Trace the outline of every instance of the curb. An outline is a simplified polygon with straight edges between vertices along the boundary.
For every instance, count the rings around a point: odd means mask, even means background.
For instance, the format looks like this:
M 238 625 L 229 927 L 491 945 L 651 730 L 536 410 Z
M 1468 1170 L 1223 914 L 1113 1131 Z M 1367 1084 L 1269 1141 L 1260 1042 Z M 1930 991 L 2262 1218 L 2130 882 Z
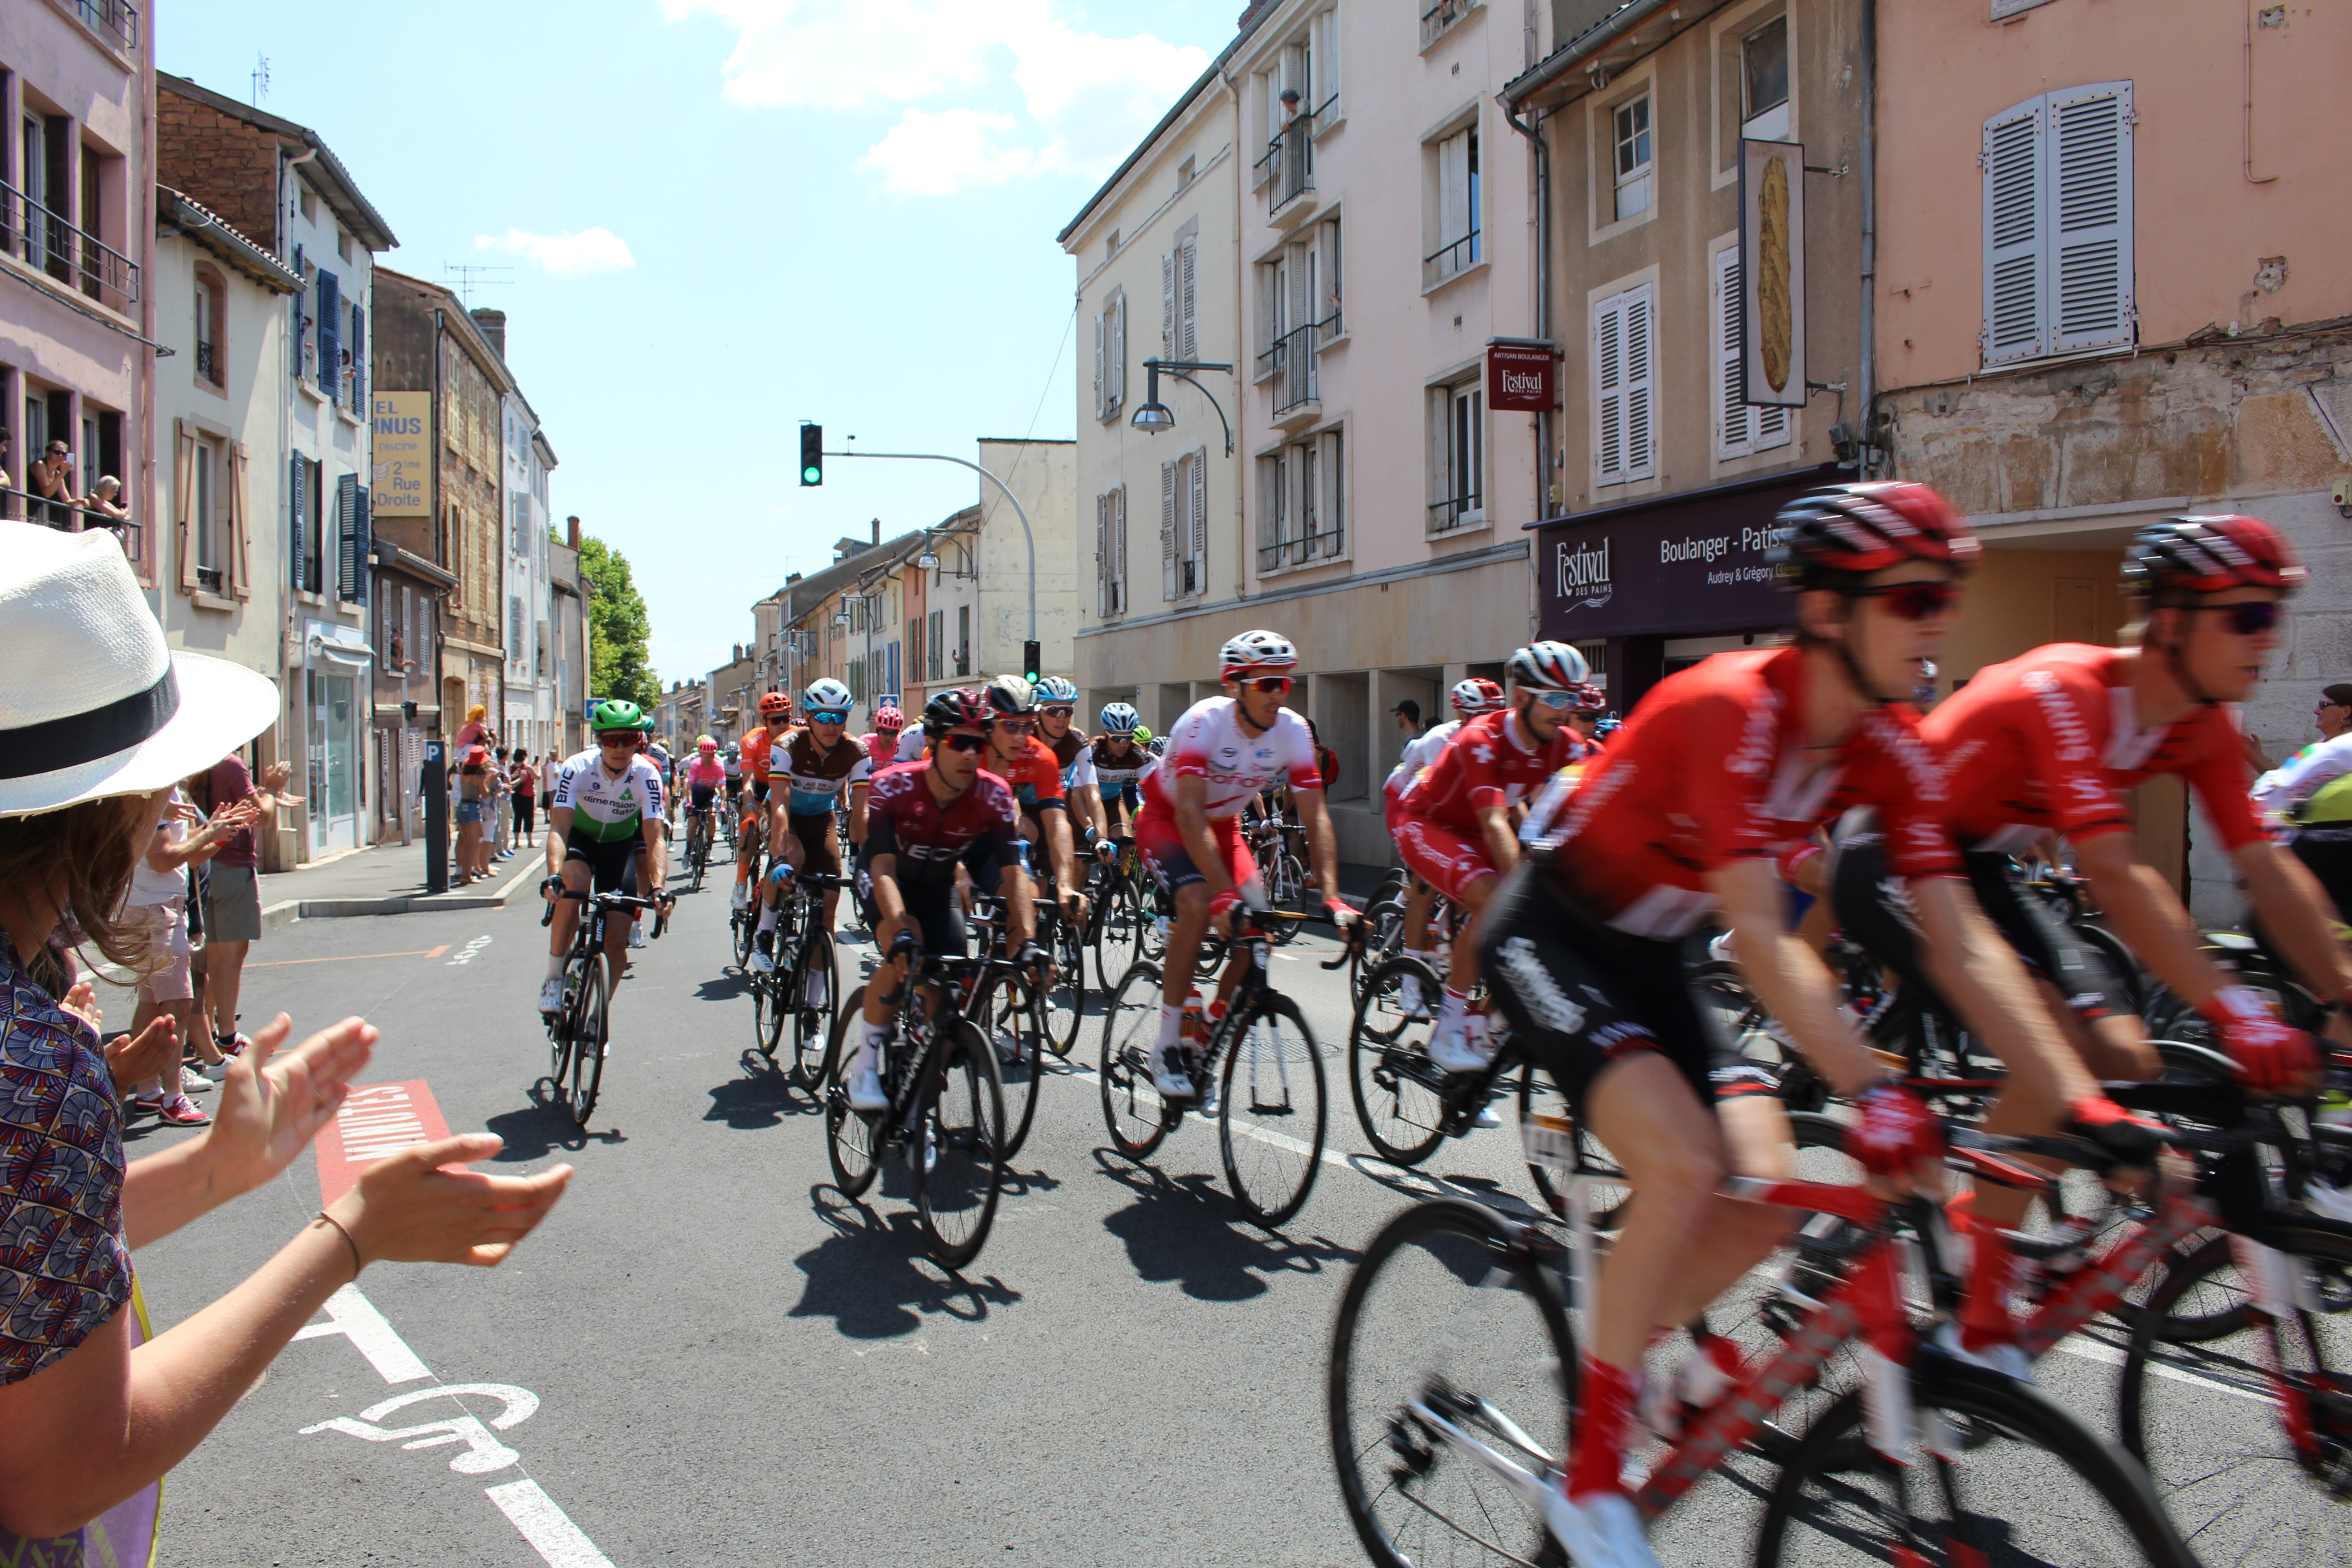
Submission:
M 544 868 L 536 862 L 494 891 L 455 890 L 439 894 L 419 894 L 387 897 L 283 900 L 263 910 L 263 929 L 274 929 L 301 919 L 351 918 L 446 910 L 495 910 L 503 908 L 523 884 L 540 875 Z

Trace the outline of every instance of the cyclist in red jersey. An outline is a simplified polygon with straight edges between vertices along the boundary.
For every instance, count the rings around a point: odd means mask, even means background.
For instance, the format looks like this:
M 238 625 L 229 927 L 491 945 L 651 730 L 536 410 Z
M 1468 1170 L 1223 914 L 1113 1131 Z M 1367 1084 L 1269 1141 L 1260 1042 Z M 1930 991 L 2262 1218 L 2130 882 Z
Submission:
M 1725 1174 L 1785 1175 L 1788 1133 L 1780 1103 L 1741 1069 L 1719 1023 L 1687 987 L 1680 939 L 1717 909 L 1732 931 L 1741 973 L 1822 1077 L 1861 1112 L 1849 1145 L 1873 1176 L 1939 1182 L 1933 1117 L 1864 1050 L 1830 971 L 1790 929 L 1774 857 L 1820 824 L 1859 804 L 1884 813 L 1894 873 L 1909 879 L 1917 918 L 1937 952 L 1963 963 L 2016 962 L 1949 878 L 1959 863 L 1937 816 L 1943 777 L 1901 698 L 1954 621 L 1959 576 L 1978 550 L 1967 525 L 1925 486 L 1848 486 L 1791 505 L 1778 546 L 1796 603 L 1796 646 L 1717 655 L 1655 687 L 1604 750 L 1538 797 L 1522 835 L 1534 849 L 1495 893 L 1480 957 L 1517 1041 L 1548 1071 L 1641 1194 L 1601 1271 L 1581 1366 L 1570 1460 L 1548 1522 L 1581 1568 L 1650 1568 L 1654 1563 L 1620 1479 L 1643 1353 L 1654 1330 L 1688 1323 L 1783 1237 L 1770 1212 L 1717 1195 Z M 2002 1015 L 1984 1020 L 1987 1043 L 2033 1063 L 2063 1047 L 2008 1026 Z M 1709 1335 L 1685 1367 L 1724 1366 L 1729 1346 Z
M 1393 841 L 1396 837 L 1399 803 L 1416 777 L 1442 753 L 1445 744 L 1464 725 L 1484 713 L 1502 710 L 1507 705 L 1501 686 L 1489 679 L 1474 677 L 1458 681 L 1449 691 L 1449 702 L 1458 717 L 1436 725 L 1404 743 L 1399 762 L 1383 784 L 1383 816 Z M 1407 954 L 1434 964 L 1435 952 L 1428 943 L 1428 928 L 1436 904 L 1437 891 L 1416 874 L 1410 877 L 1402 927 L 1402 946 Z M 1417 976 L 1406 975 L 1400 989 L 1400 1002 L 1408 1019 L 1421 1020 L 1428 1016 Z
M 990 745 L 981 765 L 1011 786 L 1021 809 L 1024 839 L 1039 845 L 1055 884 L 1057 903 L 1066 918 L 1082 923 L 1087 916 L 1082 879 L 1076 876 L 1068 805 L 1059 763 L 1053 750 L 1037 739 L 1038 708 L 1034 689 L 1024 677 L 1004 674 L 989 682 L 984 694 L 994 716 Z
M 785 739 L 790 728 L 790 700 L 782 691 L 769 691 L 759 700 L 761 724 L 745 734 L 740 744 L 741 794 L 739 802 L 740 819 L 737 877 L 731 902 L 736 910 L 747 909 L 751 901 L 750 875 L 751 859 L 757 848 L 769 839 L 780 839 L 785 826 L 782 800 L 773 802 L 772 819 L 763 836 L 760 827 L 770 817 L 770 779 L 772 747 Z M 772 857 L 775 844 L 766 844 Z
M 1466 721 L 1445 742 L 1437 758 L 1405 787 L 1391 821 L 1393 835 L 1409 869 L 1438 892 L 1460 904 L 1469 917 L 1454 938 L 1436 1026 L 1427 1049 L 1432 1061 L 1447 1072 L 1481 1072 L 1493 1058 L 1483 1017 L 1468 1012 L 1469 994 L 1478 982 L 1477 944 L 1496 879 L 1519 858 L 1512 809 L 1581 752 L 1581 742 L 1567 726 L 1567 715 L 1590 672 L 1584 658 L 1570 645 L 1543 640 L 1515 651 L 1505 668 L 1511 689 L 1511 707 Z

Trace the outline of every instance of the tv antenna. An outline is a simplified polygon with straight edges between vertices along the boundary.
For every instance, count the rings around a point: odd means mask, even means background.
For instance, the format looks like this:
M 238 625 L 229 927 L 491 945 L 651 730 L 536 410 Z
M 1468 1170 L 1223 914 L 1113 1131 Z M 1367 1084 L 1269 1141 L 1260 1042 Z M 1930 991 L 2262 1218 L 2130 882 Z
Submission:
M 514 269 L 508 265 L 444 263 L 445 272 L 457 278 L 461 302 L 470 307 L 470 298 L 473 288 L 507 284 L 511 279 L 489 275 L 509 273 Z
M 262 99 L 266 98 L 270 83 L 269 61 L 267 56 L 257 51 L 257 66 L 249 75 L 251 85 L 251 102 L 253 107 L 257 107 Z

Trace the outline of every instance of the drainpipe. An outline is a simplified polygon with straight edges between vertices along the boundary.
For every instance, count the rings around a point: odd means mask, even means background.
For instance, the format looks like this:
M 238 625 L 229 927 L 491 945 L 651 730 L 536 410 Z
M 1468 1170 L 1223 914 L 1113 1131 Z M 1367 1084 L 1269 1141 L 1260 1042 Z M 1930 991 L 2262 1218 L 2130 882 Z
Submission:
M 1874 310 L 1875 286 L 1875 174 L 1874 153 L 1876 0 L 1862 0 L 1860 51 L 1861 58 L 1859 167 L 1861 215 L 1858 400 L 1863 420 L 1861 437 L 1862 479 L 1874 478 L 1871 454 L 1876 447 Z
M 286 606 L 284 632 L 285 668 L 284 690 L 289 694 L 293 719 L 287 732 L 294 738 L 295 756 L 289 762 L 306 762 L 308 726 L 306 681 L 295 680 L 296 649 L 300 649 L 299 664 L 307 676 L 308 643 L 298 632 L 299 608 L 291 588 L 293 562 L 281 576 L 282 600 Z M 316 158 L 318 150 L 314 145 L 297 157 L 288 158 L 280 148 L 280 188 L 277 193 L 281 240 L 290 228 L 293 216 L 299 209 L 299 200 L 293 194 L 291 170 Z M 280 441 L 279 445 L 280 478 L 285 477 L 284 456 L 291 450 L 292 389 L 286 383 L 299 373 L 299 361 L 289 361 L 290 369 L 279 378 Z M 303 811 L 293 863 L 299 865 L 307 861 L 310 844 L 310 813 L 324 811 L 324 801 L 311 801 Z M 291 247 L 279 244 L 280 260 L 291 267 Z M 298 313 L 302 309 L 303 290 L 299 289 L 293 299 Z M 315 532 L 320 525 L 320 519 L 308 519 L 310 530 Z
M 1528 141 L 1534 162 L 1536 214 L 1535 337 L 1541 342 L 1550 342 L 1550 220 L 1549 159 L 1541 130 L 1542 115 L 1538 110 L 1532 123 L 1520 120 L 1517 112 L 1506 109 L 1506 122 Z M 1541 519 L 1550 512 L 1551 413 L 1548 408 L 1538 412 L 1534 422 L 1535 455 L 1535 518 Z M 1540 608 L 1536 573 L 1529 573 L 1529 636 L 1537 634 Z
M 1235 346 L 1231 361 L 1236 367 L 1236 420 L 1242 416 L 1249 390 L 1246 375 L 1240 368 L 1247 364 L 1244 321 L 1249 310 L 1242 249 L 1243 174 L 1236 167 L 1233 232 L 1233 274 L 1236 283 Z M 1248 545 L 1242 472 L 1251 459 L 1237 445 L 1234 460 L 1235 574 L 1234 597 L 1237 602 L 1246 598 Z M 1234 141 L 1236 161 L 1243 147 L 1243 114 L 1237 80 L 1221 63 L 1218 72 L 1226 88 L 1233 110 Z

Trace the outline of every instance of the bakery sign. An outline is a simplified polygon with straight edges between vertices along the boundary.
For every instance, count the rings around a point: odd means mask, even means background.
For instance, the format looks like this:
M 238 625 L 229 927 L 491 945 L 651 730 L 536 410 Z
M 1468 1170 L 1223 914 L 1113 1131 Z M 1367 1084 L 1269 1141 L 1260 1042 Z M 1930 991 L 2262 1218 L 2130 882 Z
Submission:
M 1487 346 L 1486 401 L 1490 412 L 1543 412 L 1559 408 L 1558 351 L 1547 343 L 1529 342 L 1492 342 Z
M 1545 523 L 1536 531 L 1539 637 L 1568 641 L 1643 635 L 1676 636 L 1769 629 L 1785 624 L 1790 601 L 1780 587 L 1772 550 L 1778 510 L 1790 499 L 1822 483 L 1821 474 L 1810 471 L 1782 483 L 1612 512 L 1581 521 L 1573 516 Z
M 1801 143 L 1743 140 L 1740 144 L 1740 318 L 1744 403 L 1753 405 L 1802 406 L 1807 401 L 1805 340 L 1804 149 Z

